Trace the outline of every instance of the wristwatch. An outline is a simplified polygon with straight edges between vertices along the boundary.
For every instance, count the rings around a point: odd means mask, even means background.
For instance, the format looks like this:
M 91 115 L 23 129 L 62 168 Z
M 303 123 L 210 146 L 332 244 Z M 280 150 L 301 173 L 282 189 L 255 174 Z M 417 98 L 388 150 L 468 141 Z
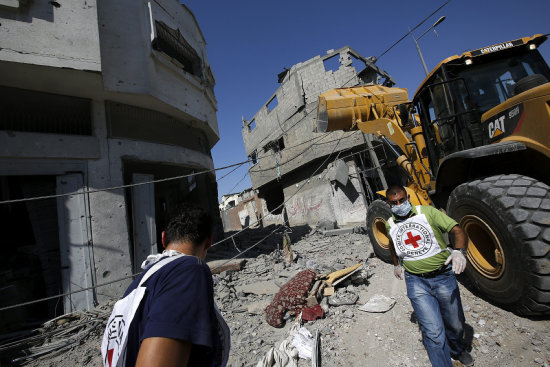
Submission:
M 459 250 L 464 257 L 466 257 L 466 253 L 467 253 L 466 249 L 462 248 L 457 249 Z

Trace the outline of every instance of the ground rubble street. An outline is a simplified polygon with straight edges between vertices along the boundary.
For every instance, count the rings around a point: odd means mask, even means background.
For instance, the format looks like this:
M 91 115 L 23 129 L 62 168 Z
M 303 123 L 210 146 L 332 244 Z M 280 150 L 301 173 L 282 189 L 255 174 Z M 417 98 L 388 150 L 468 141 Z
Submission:
M 305 234 L 291 233 L 294 262 L 286 262 L 280 235 L 273 236 L 241 256 L 247 260 L 239 265 L 240 270 L 225 270 L 213 275 L 215 287 L 215 299 L 231 330 L 231 345 L 230 366 L 255 366 L 271 348 L 277 349 L 282 341 L 289 336 L 290 327 L 297 322 L 289 314 L 285 315 L 286 323 L 281 329 L 268 326 L 263 311 L 279 288 L 301 270 L 312 269 L 317 274 L 326 274 L 358 264 L 363 264 L 360 270 L 335 286 L 335 294 L 322 300 L 319 304 L 326 311 L 323 318 L 304 323 L 304 327 L 313 335 L 318 331 L 320 338 L 319 347 L 321 356 L 318 366 L 430 366 L 421 338 L 421 334 L 406 293 L 404 282 L 393 277 L 393 266 L 374 257 L 367 235 L 362 233 L 347 233 L 336 236 L 329 236 L 313 231 Z M 550 320 L 524 318 L 495 306 L 473 294 L 468 279 L 460 276 L 460 287 L 466 318 L 466 341 L 477 366 L 550 366 Z M 68 367 L 101 365 L 100 345 L 105 323 L 111 304 L 106 304 L 86 313 L 66 318 L 64 322 L 57 321 L 42 330 L 44 336 L 41 341 L 28 342 L 27 347 L 33 346 L 34 351 L 45 350 L 57 339 L 51 325 L 64 340 L 71 336 L 69 332 L 62 334 L 65 329 L 82 336 L 65 349 L 26 360 L 22 365 Z M 245 231 L 234 239 L 241 249 L 246 249 L 265 235 L 262 229 Z M 227 259 L 238 253 L 233 244 L 213 249 L 207 260 Z M 298 359 L 297 366 L 311 366 L 310 359 Z M 81 328 L 75 327 L 78 323 L 95 326 L 83 333 Z M 370 307 L 386 307 L 381 309 L 365 310 Z

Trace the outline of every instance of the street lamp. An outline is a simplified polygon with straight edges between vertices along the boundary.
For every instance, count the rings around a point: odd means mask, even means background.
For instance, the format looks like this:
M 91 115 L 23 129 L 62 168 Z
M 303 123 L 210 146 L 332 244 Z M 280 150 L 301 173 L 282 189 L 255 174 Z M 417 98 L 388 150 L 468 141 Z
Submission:
M 421 38 L 429 31 L 433 28 L 437 37 L 437 31 L 436 33 L 435 27 L 444 21 L 447 18 L 444 16 L 442 16 L 430 27 L 425 31 L 422 35 L 415 39 L 412 33 L 411 32 L 411 36 L 413 40 L 414 41 L 419 55 L 426 74 L 427 75 L 429 73 L 425 62 L 417 41 Z

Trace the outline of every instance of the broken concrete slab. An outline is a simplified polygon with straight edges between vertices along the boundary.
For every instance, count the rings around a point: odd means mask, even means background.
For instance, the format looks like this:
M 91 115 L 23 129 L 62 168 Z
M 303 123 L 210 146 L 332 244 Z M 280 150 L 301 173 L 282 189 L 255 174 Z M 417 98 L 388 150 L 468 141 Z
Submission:
M 374 313 L 383 313 L 389 311 L 395 305 L 396 301 L 393 299 L 381 294 L 377 294 L 371 298 L 368 302 L 359 308 L 359 310 Z
M 233 260 L 216 260 L 208 262 L 207 264 L 211 270 L 212 274 L 218 274 L 224 271 L 231 270 L 236 271 L 240 271 L 243 267 L 247 260 L 248 259 L 237 259 Z
M 272 295 L 276 294 L 279 290 L 279 286 L 275 282 L 274 280 L 269 280 L 267 281 L 263 281 L 242 285 L 235 286 L 235 292 L 242 292 L 246 294 L 250 294 L 250 293 L 258 295 Z
M 352 305 L 355 304 L 359 297 L 357 294 L 351 292 L 344 291 L 336 293 L 328 298 L 328 304 L 332 306 Z
M 337 225 L 335 221 L 331 220 L 322 220 L 318 222 L 316 226 L 316 229 L 321 231 L 332 230 L 337 228 Z

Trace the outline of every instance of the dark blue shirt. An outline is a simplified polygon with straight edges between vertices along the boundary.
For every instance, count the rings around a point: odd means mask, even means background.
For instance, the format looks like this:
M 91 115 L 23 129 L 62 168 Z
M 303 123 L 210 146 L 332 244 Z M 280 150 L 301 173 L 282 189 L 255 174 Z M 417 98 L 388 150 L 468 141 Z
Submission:
M 128 337 L 126 366 L 135 366 L 140 345 L 145 338 L 154 337 L 163 337 L 188 341 L 192 346 L 188 366 L 211 366 L 214 358 L 214 349 L 218 343 L 217 322 L 214 309 L 212 276 L 209 268 L 204 261 L 192 256 L 184 256 L 167 264 L 160 269 L 145 282 L 147 290 L 143 300 L 130 326 Z M 134 280 L 123 296 L 125 296 L 135 289 L 145 272 Z

